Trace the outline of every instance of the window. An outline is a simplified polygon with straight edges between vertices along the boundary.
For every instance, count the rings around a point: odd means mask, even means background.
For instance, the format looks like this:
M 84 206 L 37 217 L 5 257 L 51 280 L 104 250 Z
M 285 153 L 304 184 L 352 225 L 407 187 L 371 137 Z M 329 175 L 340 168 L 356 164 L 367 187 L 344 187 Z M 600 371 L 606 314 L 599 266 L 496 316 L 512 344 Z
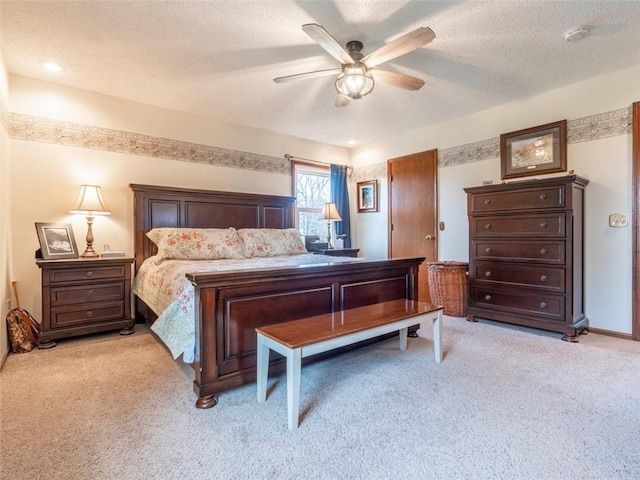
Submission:
M 324 204 L 330 201 L 330 168 L 301 162 L 292 162 L 292 183 L 293 195 L 297 198 L 296 203 L 297 218 L 296 219 L 298 232 L 305 236 L 317 236 L 326 241 L 327 227 L 326 222 L 320 218 L 321 211 Z

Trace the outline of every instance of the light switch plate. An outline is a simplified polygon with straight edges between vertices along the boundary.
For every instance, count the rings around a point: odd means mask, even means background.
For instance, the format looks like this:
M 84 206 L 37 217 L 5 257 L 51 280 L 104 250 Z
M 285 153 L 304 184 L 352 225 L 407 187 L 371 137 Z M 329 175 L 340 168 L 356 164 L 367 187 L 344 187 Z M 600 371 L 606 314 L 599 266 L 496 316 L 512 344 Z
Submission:
M 628 224 L 628 217 L 626 214 L 618 213 L 614 213 L 609 215 L 609 226 L 612 227 L 626 227 Z

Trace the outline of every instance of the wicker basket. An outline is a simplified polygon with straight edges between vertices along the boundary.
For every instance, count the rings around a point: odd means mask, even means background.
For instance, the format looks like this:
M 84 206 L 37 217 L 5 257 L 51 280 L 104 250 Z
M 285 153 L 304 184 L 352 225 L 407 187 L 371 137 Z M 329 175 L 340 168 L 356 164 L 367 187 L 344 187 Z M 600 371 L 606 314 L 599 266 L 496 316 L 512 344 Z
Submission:
M 455 316 L 460 317 L 465 316 L 465 312 L 468 296 L 468 263 L 464 262 L 447 261 L 443 262 L 432 262 L 428 264 L 428 277 L 430 293 L 432 299 L 432 303 L 443 306 L 445 315 Z

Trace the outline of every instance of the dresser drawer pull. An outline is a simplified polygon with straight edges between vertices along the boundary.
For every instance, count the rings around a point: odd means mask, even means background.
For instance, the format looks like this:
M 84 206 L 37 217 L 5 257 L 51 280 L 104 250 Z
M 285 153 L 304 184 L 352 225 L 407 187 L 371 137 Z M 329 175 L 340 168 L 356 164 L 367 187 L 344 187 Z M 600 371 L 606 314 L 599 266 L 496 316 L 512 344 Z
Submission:
M 548 226 L 546 222 L 541 222 L 540 225 L 541 228 L 546 228 Z
M 492 296 L 490 295 L 485 295 L 485 297 L 484 297 L 486 301 L 490 301 L 492 300 Z
M 541 249 L 540 250 L 540 254 L 545 255 L 547 254 L 547 249 L 543 248 Z
M 487 205 L 491 204 L 491 199 L 487 199 L 483 202 Z
M 86 295 L 88 296 L 92 296 L 93 295 L 93 291 L 92 290 L 88 290 L 90 291 L 87 291 Z
M 86 315 L 89 319 L 90 318 L 93 316 L 93 311 L 87 311 Z
M 547 281 L 547 277 L 546 275 L 542 275 L 541 277 L 540 275 L 540 280 L 541 282 L 545 282 Z
M 541 302 L 540 304 L 540 308 L 545 309 L 547 307 L 547 303 L 545 302 Z
M 489 230 L 490 228 L 491 230 L 492 226 L 490 223 L 486 223 L 488 224 L 485 224 L 485 229 Z
M 487 247 L 485 250 L 485 251 L 487 254 L 492 252 L 492 248 L 491 247 Z
M 485 274 L 486 277 L 490 277 L 492 275 L 491 271 L 486 271 Z
M 92 277 L 94 275 L 93 271 L 87 271 L 86 274 L 87 277 Z
M 546 194 L 540 194 L 539 197 L 540 200 L 546 200 L 547 197 Z

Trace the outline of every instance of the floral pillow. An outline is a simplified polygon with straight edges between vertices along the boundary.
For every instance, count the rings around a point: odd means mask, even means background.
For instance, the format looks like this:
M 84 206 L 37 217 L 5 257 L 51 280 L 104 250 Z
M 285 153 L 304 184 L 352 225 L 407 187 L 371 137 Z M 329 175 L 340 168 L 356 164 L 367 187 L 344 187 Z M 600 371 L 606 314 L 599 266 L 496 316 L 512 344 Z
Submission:
M 239 229 L 238 233 L 243 243 L 245 257 L 265 257 L 308 253 L 300 234 L 296 229 Z
M 159 258 L 164 259 L 200 260 L 233 259 L 244 258 L 242 242 L 235 228 L 220 229 L 174 228 L 157 228 L 147 232 L 147 237 L 157 245 Z

